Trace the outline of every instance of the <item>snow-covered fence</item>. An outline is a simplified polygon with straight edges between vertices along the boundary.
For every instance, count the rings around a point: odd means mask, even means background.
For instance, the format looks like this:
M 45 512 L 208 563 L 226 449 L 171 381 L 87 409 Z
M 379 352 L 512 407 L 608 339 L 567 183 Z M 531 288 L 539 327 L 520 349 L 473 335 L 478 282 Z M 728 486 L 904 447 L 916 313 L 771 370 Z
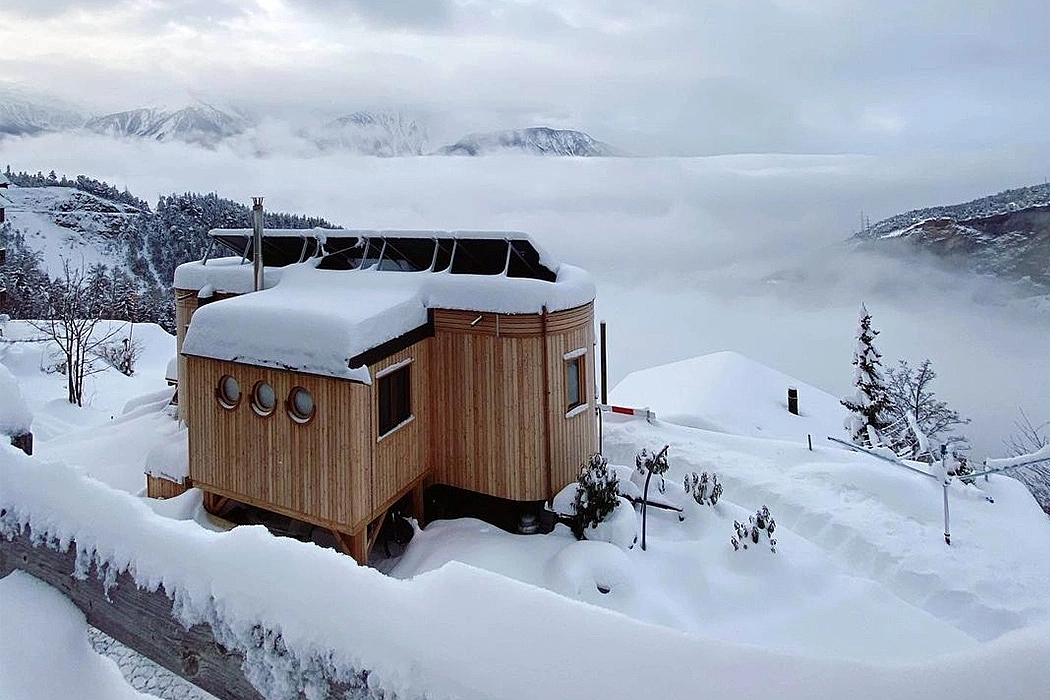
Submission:
M 0 444 L 0 551 L 4 569 L 30 567 L 55 554 L 53 580 L 62 592 L 92 586 L 91 616 L 107 606 L 126 608 L 121 614 L 156 644 L 166 644 L 174 668 L 212 674 L 210 656 L 191 653 L 175 635 L 153 629 L 157 618 L 172 618 L 191 632 L 209 627 L 215 644 L 257 693 L 212 691 L 221 697 L 320 698 L 347 687 L 347 697 L 554 699 L 588 697 L 647 697 L 656 677 L 662 698 L 696 697 L 698 687 L 712 700 L 766 695 L 774 687 L 780 700 L 817 700 L 905 698 L 932 700 L 1024 699 L 1039 696 L 1050 684 L 1050 638 L 1045 627 L 1008 636 L 959 653 L 902 663 L 862 662 L 739 645 L 667 629 L 456 562 L 406 581 L 391 579 L 333 551 L 270 535 L 260 526 L 219 533 L 157 515 L 141 500 L 59 465 L 46 464 Z M 139 595 L 156 596 L 157 612 L 139 602 Z

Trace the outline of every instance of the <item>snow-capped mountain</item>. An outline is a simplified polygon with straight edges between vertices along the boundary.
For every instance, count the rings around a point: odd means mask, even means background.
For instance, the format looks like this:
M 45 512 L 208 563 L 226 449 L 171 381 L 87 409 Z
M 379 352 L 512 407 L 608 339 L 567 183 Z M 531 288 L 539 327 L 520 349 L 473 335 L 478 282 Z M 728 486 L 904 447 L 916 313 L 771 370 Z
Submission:
M 76 107 L 56 99 L 34 94 L 6 85 L 0 85 L 0 138 L 7 135 L 14 136 L 29 136 L 45 133 L 80 128 L 89 118 Z
M 147 138 L 162 141 L 181 141 L 206 145 L 214 145 L 225 138 L 242 133 L 250 126 L 249 120 L 243 116 L 217 108 L 208 104 L 201 103 L 173 111 L 160 108 L 141 108 L 92 118 L 84 125 L 85 129 L 108 136 Z
M 471 134 L 448 146 L 443 147 L 437 152 L 443 155 L 463 155 L 472 156 L 502 153 L 522 153 L 538 155 L 565 156 L 610 156 L 618 154 L 611 146 L 599 141 L 580 131 L 556 129 L 545 127 L 533 127 L 524 129 Z
M 346 150 L 361 154 L 387 157 L 422 155 L 429 149 L 429 141 L 426 128 L 411 118 L 396 112 L 378 112 L 358 111 L 332 121 L 315 132 L 313 138 L 322 150 Z
M 932 254 L 954 265 L 960 265 L 980 274 L 991 274 L 1032 284 L 1038 294 L 1050 292 L 1050 183 L 1006 191 L 961 204 L 915 210 L 883 220 L 854 235 L 851 240 L 855 245 L 890 252 L 921 251 Z

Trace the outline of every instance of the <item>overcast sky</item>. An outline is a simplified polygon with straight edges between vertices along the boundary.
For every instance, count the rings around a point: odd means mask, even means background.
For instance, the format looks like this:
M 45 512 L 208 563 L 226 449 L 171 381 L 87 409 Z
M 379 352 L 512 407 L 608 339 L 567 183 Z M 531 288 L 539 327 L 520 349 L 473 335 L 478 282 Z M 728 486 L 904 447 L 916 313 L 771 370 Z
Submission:
M 516 0 L 3 0 L 0 4 L 0 80 L 18 83 L 100 110 L 111 111 L 160 102 L 175 104 L 197 98 L 301 119 L 362 109 L 397 109 L 424 116 L 436 133 L 544 125 L 579 128 L 632 153 L 701 154 L 739 152 L 893 152 L 915 149 L 990 148 L 1047 141 L 1050 122 L 1050 2 L 1040 0 Z

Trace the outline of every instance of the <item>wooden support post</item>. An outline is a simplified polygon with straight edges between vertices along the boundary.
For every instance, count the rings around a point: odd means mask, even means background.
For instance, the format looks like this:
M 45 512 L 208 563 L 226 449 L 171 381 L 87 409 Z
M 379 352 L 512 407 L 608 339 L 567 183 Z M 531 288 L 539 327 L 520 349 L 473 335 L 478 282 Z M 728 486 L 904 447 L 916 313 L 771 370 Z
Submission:
M 413 515 L 416 519 L 420 528 L 424 527 L 426 524 L 425 520 L 424 481 L 419 481 L 412 490 L 411 494 Z
M 787 391 L 787 403 L 789 412 L 795 415 L 799 415 L 799 411 L 798 388 L 790 387 Z

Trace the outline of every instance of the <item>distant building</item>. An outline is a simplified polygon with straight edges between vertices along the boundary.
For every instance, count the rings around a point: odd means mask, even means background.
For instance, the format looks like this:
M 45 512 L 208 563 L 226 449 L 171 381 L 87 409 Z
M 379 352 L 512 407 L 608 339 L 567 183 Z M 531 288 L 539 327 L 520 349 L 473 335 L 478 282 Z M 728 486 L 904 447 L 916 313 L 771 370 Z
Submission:
M 207 507 L 216 513 L 231 503 L 246 504 L 331 531 L 344 549 L 363 564 L 388 511 L 395 509 L 418 518 L 475 513 L 510 529 L 534 530 L 544 502 L 576 478 L 581 462 L 598 447 L 594 381 L 593 281 L 585 271 L 556 262 L 523 233 L 314 230 L 267 230 L 264 237 L 265 288 L 254 292 L 250 230 L 214 230 L 211 237 L 237 256 L 183 264 L 176 272 L 179 405 L 189 434 L 189 483 L 205 491 Z M 150 495 L 170 495 L 173 485 L 150 477 Z

